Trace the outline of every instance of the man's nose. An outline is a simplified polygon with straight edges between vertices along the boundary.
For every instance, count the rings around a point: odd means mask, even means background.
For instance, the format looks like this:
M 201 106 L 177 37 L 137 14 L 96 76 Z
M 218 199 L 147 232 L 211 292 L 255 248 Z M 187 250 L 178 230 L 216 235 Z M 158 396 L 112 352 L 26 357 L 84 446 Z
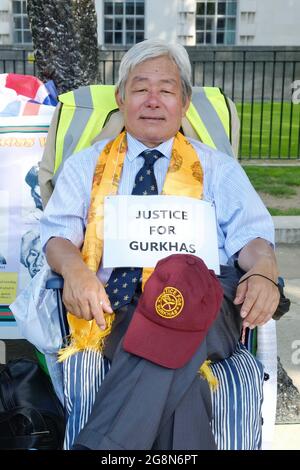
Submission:
M 146 104 L 146 106 L 153 108 L 159 107 L 159 97 L 157 93 L 155 92 L 150 92 L 147 97 Z

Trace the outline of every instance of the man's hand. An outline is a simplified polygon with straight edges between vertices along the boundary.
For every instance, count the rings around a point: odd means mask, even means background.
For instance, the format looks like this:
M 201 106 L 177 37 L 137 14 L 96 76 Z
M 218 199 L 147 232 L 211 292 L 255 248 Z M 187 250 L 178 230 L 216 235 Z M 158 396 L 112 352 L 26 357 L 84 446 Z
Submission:
M 64 280 L 63 301 L 67 309 L 73 314 L 79 318 L 83 318 L 87 320 L 95 319 L 100 328 L 104 330 L 106 326 L 104 318 L 104 312 L 113 314 L 108 297 L 102 284 L 97 277 L 86 265 L 83 261 L 79 249 L 69 241 L 59 237 L 55 237 L 48 241 L 46 249 L 47 260 L 52 269 L 63 276 Z
M 265 276 L 273 281 L 277 284 L 278 273 L 276 260 L 272 248 L 263 240 L 257 238 L 244 247 L 239 256 L 239 264 L 243 269 L 247 271 L 245 275 L 241 277 L 234 301 L 236 305 L 241 305 L 241 315 L 243 319 L 243 326 L 253 328 L 256 326 L 261 326 L 271 319 L 278 305 L 280 297 L 278 288 L 269 280 L 262 277 Z M 262 276 L 253 276 L 253 274 L 261 274 Z
M 109 313 L 113 312 L 110 306 L 110 302 L 106 293 L 104 287 L 95 274 L 86 267 L 82 267 L 78 269 L 64 275 L 63 302 L 69 312 L 80 318 L 84 318 L 86 320 L 91 320 L 94 318 L 99 327 L 104 330 L 106 327 L 104 316 L 104 312 Z

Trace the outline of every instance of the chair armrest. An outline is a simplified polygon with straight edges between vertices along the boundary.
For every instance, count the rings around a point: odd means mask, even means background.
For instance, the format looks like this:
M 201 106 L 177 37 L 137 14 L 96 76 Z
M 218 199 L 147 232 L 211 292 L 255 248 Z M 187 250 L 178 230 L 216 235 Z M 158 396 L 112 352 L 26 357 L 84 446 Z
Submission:
M 69 332 L 69 326 L 67 320 L 65 307 L 62 301 L 62 291 L 64 284 L 64 280 L 62 276 L 52 271 L 51 277 L 46 281 L 46 289 L 52 289 L 56 291 L 57 305 L 58 309 L 58 313 L 61 331 L 64 342 L 64 346 L 68 345 L 67 339 Z
M 46 289 L 49 289 L 62 290 L 64 285 L 64 280 L 62 276 L 52 271 L 52 275 L 51 276 L 46 282 Z

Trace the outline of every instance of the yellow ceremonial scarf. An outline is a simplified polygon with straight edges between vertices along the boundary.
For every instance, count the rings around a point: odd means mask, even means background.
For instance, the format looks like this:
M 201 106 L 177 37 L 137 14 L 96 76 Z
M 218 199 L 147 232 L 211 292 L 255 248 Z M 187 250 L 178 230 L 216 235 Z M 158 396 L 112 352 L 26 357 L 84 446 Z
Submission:
M 84 242 L 82 250 L 82 256 L 84 261 L 93 272 L 97 272 L 102 258 L 103 248 L 103 226 L 104 198 L 109 195 L 117 194 L 119 182 L 127 149 L 126 133 L 122 132 L 114 141 L 107 144 L 99 157 L 94 174 L 89 212 Z M 179 131 L 174 139 L 170 163 L 164 184 L 162 194 L 166 195 L 187 196 L 202 199 L 203 195 L 203 174 L 198 155 L 193 147 L 185 137 Z M 105 338 L 110 333 L 115 314 L 105 314 L 106 330 L 100 330 L 95 320 L 87 321 L 68 313 L 68 321 L 70 328 L 70 345 L 59 352 L 59 360 L 62 361 L 74 353 L 87 348 L 102 351 Z M 142 288 L 154 269 L 152 268 L 143 268 Z

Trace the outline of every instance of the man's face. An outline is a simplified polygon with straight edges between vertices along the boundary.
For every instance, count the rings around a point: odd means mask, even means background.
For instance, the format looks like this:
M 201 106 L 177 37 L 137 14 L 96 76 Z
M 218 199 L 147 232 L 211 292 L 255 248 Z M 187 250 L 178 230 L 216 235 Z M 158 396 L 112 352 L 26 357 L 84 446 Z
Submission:
M 178 69 L 174 62 L 166 56 L 162 56 L 154 59 L 150 59 L 138 65 L 130 72 L 125 89 L 125 97 L 124 102 L 117 92 L 116 99 L 120 109 L 124 113 L 125 127 L 128 132 L 148 147 L 154 147 L 174 136 L 180 128 L 181 121 L 189 105 L 189 100 L 183 104 L 182 97 L 182 90 L 181 81 Z
M 39 242 L 37 238 L 36 240 L 34 240 L 30 247 L 28 254 L 26 258 L 26 262 L 27 268 L 31 277 L 33 277 L 40 271 L 43 266 L 44 262 L 44 256 L 41 250 L 41 247 Z

